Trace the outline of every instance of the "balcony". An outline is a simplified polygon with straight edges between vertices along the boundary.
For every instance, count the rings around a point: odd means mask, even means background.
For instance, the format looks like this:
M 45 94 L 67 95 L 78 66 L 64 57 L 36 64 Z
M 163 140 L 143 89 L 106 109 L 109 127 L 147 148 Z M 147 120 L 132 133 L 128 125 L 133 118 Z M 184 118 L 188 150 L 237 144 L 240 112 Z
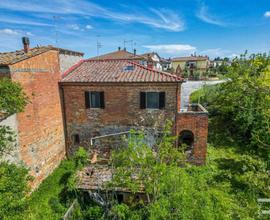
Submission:
M 181 111 L 179 112 L 180 114 L 185 113 L 183 114 L 189 113 L 196 114 L 200 113 L 198 114 L 208 114 L 208 111 L 200 104 L 195 103 L 187 105 L 186 104 L 185 108 L 179 110 Z

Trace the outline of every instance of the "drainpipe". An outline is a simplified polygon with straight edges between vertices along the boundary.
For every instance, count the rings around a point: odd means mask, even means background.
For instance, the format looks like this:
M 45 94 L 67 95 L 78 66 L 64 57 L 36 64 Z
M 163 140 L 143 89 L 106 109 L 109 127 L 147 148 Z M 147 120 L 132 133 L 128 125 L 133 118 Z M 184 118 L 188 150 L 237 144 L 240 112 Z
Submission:
M 62 115 L 64 130 L 64 137 L 65 145 L 66 157 L 68 157 L 68 152 L 67 137 L 67 130 L 66 115 L 65 105 L 64 90 L 63 85 L 62 87 L 59 83 L 60 96 L 61 104 L 62 111 Z

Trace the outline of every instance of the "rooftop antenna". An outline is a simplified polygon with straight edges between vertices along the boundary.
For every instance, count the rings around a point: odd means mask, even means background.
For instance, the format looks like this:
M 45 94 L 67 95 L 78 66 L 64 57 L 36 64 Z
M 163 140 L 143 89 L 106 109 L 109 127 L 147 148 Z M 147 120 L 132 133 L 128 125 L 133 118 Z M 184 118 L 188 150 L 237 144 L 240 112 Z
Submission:
M 133 40 L 124 40 L 123 44 L 124 42 L 124 48 L 126 48 L 126 44 L 129 43 L 131 45 L 132 51 L 134 49 L 133 44 Z
M 97 56 L 99 60 L 99 50 L 103 45 L 100 43 L 99 39 L 100 35 L 97 35 L 97 45 L 96 43 L 97 51 Z
M 57 21 L 60 20 L 61 17 L 59 16 L 53 16 L 54 23 L 55 29 L 55 44 L 56 48 L 58 44 L 58 28 Z

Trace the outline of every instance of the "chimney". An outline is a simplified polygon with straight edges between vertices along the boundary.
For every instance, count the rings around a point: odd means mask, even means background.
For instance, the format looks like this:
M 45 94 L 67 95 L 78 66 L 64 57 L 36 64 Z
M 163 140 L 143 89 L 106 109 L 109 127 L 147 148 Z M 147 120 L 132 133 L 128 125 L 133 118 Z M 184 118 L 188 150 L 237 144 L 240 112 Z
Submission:
M 123 50 L 126 51 L 126 47 L 124 47 Z
M 27 37 L 22 37 L 22 41 L 24 48 L 24 53 L 28 53 L 29 49 L 29 43 L 30 45 L 29 38 Z
M 136 56 L 136 49 L 134 49 L 134 56 Z
M 118 48 L 118 51 L 122 50 L 121 49 L 120 45 Z

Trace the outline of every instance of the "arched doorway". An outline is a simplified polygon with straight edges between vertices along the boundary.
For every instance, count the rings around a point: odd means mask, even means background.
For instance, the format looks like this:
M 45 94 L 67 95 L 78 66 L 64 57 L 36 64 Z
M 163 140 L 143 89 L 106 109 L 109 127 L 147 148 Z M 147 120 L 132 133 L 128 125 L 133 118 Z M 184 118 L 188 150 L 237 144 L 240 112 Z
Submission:
M 184 149 L 183 149 L 188 156 L 191 156 L 193 151 L 194 141 L 194 135 L 192 131 L 188 130 L 184 130 L 180 132 L 178 139 L 178 146 L 180 147 L 184 147 Z

